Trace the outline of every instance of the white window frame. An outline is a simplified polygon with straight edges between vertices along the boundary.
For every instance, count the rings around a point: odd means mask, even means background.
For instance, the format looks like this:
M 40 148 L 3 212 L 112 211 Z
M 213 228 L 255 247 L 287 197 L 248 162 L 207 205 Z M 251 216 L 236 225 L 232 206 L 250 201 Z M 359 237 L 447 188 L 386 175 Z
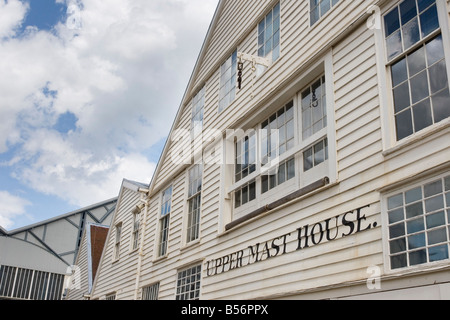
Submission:
M 162 191 L 160 195 L 160 204 L 158 212 L 158 227 L 156 235 L 157 238 L 155 242 L 156 247 L 155 250 L 156 253 L 155 258 L 156 259 L 167 257 L 168 253 L 170 234 L 170 227 L 172 208 L 173 186 L 169 186 Z M 168 200 L 164 198 L 166 193 L 170 190 L 170 197 Z M 163 241 L 165 244 L 164 250 L 160 250 L 162 249 Z M 168 228 L 162 229 L 166 223 Z M 163 238 L 164 232 L 166 232 L 166 236 L 164 240 Z M 166 210 L 167 208 L 171 208 L 167 211 Z
M 221 204 L 222 209 L 232 210 L 229 216 L 225 213 L 221 216 L 225 222 L 221 225 L 222 231 L 226 223 L 237 219 L 286 195 L 327 176 L 333 184 L 337 182 L 337 166 L 336 161 L 334 99 L 333 88 L 332 55 L 330 50 L 324 58 L 305 71 L 302 77 L 292 83 L 292 87 L 286 88 L 285 92 L 297 91 L 296 96 L 286 93 L 282 101 L 279 96 L 272 105 L 271 112 L 263 111 L 267 116 L 260 117 L 257 125 L 248 130 L 255 130 L 258 136 L 257 141 L 258 150 L 262 139 L 260 138 L 262 122 L 292 100 L 294 105 L 294 147 L 280 156 L 277 160 L 281 163 L 295 156 L 295 177 L 261 195 L 261 176 L 264 171 L 260 165 L 261 161 L 259 151 L 257 156 L 258 164 L 255 172 L 237 182 L 232 178 L 230 183 L 225 177 L 222 181 L 228 181 L 228 187 L 224 188 L 225 197 Z M 310 137 L 304 140 L 301 139 L 301 115 L 299 107 L 303 90 L 325 75 L 325 88 L 327 99 L 326 109 L 327 113 L 327 126 L 320 130 Z M 328 160 L 306 172 L 303 171 L 303 152 L 325 137 L 328 139 Z M 234 208 L 234 192 L 254 180 L 256 180 L 256 199 L 238 208 Z M 225 142 L 225 157 L 234 159 L 235 139 L 230 142 L 228 138 Z M 234 176 L 235 169 L 233 164 L 231 168 L 225 169 L 222 174 Z M 231 200 L 231 205 L 225 202 Z M 233 157 L 229 154 L 233 150 Z
M 312 4 L 312 0 L 309 0 L 309 12 L 310 26 L 312 27 L 322 20 L 323 17 L 333 10 L 334 7 L 338 4 L 340 0 L 318 0 L 318 5 L 313 7 Z M 314 22 L 312 18 L 313 14 L 313 9 L 315 9 L 316 8 L 320 9 L 319 10 L 319 17 Z M 321 4 L 324 3 L 329 3 L 330 5 L 329 9 L 322 13 L 322 9 Z
M 131 234 L 131 251 L 137 250 L 139 248 L 140 232 L 141 211 L 137 211 L 139 212 L 134 212 L 132 213 L 133 217 L 133 222 Z
M 176 300 L 199 300 L 201 297 L 202 268 L 202 267 L 202 263 L 196 264 L 189 267 L 181 270 L 177 272 L 177 277 L 175 286 L 176 290 L 175 297 Z M 195 277 L 195 287 L 193 292 L 190 288 L 192 284 L 191 282 L 193 274 Z M 185 299 L 184 295 L 192 296 L 192 292 L 194 294 L 193 298 L 189 297 L 188 299 Z
M 271 8 L 271 9 L 258 24 L 257 29 L 257 46 L 258 56 L 263 58 L 267 58 L 271 62 L 275 62 L 280 58 L 281 54 L 281 0 Z M 268 39 L 266 34 L 267 30 L 268 22 L 268 18 L 270 18 L 270 23 L 272 30 L 270 33 L 270 39 Z M 276 20 L 276 17 L 278 17 L 278 28 L 274 34 L 273 29 L 273 24 Z M 278 31 L 278 43 L 274 48 L 273 44 L 274 36 Z M 266 51 L 266 46 L 269 40 L 270 40 L 271 46 L 270 51 Z M 274 12 L 278 6 L 278 16 L 274 17 Z M 264 38 L 259 37 L 264 33 Z M 261 49 L 263 49 L 264 54 L 261 54 Z M 274 53 L 277 51 L 279 53 Z
M 386 274 L 404 273 L 406 271 L 419 271 L 450 264 L 450 259 L 450 190 L 445 190 L 445 183 L 443 192 L 444 204 L 443 212 L 446 223 L 443 227 L 441 225 L 428 227 L 426 218 L 440 212 L 441 209 L 432 210 L 426 213 L 426 200 L 435 197 L 437 194 L 426 197 L 424 193 L 424 186 L 440 179 L 442 180 L 450 176 L 450 171 L 410 183 L 398 188 L 388 191 L 381 195 L 381 207 L 383 248 L 384 268 Z M 442 260 L 435 261 L 414 265 L 410 265 L 400 268 L 392 269 L 390 259 L 391 255 L 401 254 L 403 251 L 407 255 L 411 252 L 426 248 L 428 260 L 428 249 L 432 247 L 439 247 L 443 243 L 428 244 L 428 237 L 427 232 L 435 230 L 440 228 L 445 228 L 447 233 L 447 242 L 449 258 Z M 403 219 L 390 223 L 389 216 L 388 199 L 402 193 L 405 201 L 406 197 L 406 192 L 413 190 L 417 188 L 422 188 L 422 199 L 413 201 L 409 204 L 406 204 L 403 200 L 403 205 L 398 209 L 403 208 Z M 402 235 L 396 237 L 390 238 L 389 226 L 394 226 L 403 221 L 405 225 L 406 249 L 401 251 L 395 252 L 391 254 L 390 247 L 390 240 L 401 239 Z M 412 236 L 423 233 L 426 243 L 425 247 L 409 248 L 408 239 L 408 234 Z M 424 230 L 408 233 L 407 227 L 407 222 L 414 220 L 423 215 Z M 416 202 L 421 202 L 422 206 L 423 214 L 411 217 L 406 216 L 405 208 L 408 205 L 413 205 Z M 396 207 L 390 210 L 395 211 Z
M 390 67 L 392 63 L 388 60 L 385 39 L 385 31 L 384 18 L 386 14 L 399 5 L 400 1 L 394 1 L 384 8 L 381 13 L 381 29 L 374 29 L 377 58 L 378 87 L 380 94 L 381 122 L 381 127 L 383 139 L 383 155 L 387 156 L 397 152 L 414 144 L 423 142 L 428 136 L 438 134 L 445 129 L 450 127 L 450 118 L 434 124 L 397 142 L 395 121 L 392 84 Z M 450 81 L 450 34 L 448 14 L 448 10 L 446 0 L 436 0 L 437 9 L 440 28 L 440 32 L 433 32 L 413 46 L 414 49 L 432 39 L 435 35 L 440 33 L 443 37 L 444 53 L 446 63 L 448 80 Z M 410 49 L 404 52 L 414 51 Z
M 186 171 L 187 176 L 187 193 L 186 210 L 185 233 L 184 240 L 185 245 L 195 243 L 199 241 L 201 236 L 201 219 L 202 201 L 203 179 L 203 164 L 196 164 Z M 197 198 L 199 201 L 197 212 L 191 212 L 190 209 L 191 201 L 195 201 Z M 198 181 L 200 184 L 200 190 L 195 190 L 196 186 L 198 187 Z M 196 170 L 199 173 L 195 176 L 191 176 L 191 172 L 194 175 Z M 192 177 L 195 180 L 191 180 Z
M 115 224 L 115 232 L 113 256 L 113 262 L 120 260 L 120 254 L 121 240 L 123 224 L 122 222 L 119 222 Z
M 197 137 L 202 134 L 203 130 L 204 113 L 205 99 L 205 86 L 203 86 L 192 99 L 192 105 L 191 128 L 191 140 L 193 140 Z
M 238 92 L 237 87 L 237 64 L 238 60 L 237 55 L 238 50 L 236 48 L 233 52 L 219 68 L 219 76 L 220 74 L 219 83 L 219 97 L 218 112 L 219 114 L 228 108 L 234 101 Z M 229 73 L 229 78 L 228 75 L 228 71 Z M 225 98 L 228 97 L 228 100 Z M 229 88 L 226 87 L 229 86 Z
M 159 282 L 143 287 L 142 290 L 142 295 L 141 300 L 147 301 L 148 300 L 154 300 L 154 301 L 158 300 L 160 284 L 160 282 Z

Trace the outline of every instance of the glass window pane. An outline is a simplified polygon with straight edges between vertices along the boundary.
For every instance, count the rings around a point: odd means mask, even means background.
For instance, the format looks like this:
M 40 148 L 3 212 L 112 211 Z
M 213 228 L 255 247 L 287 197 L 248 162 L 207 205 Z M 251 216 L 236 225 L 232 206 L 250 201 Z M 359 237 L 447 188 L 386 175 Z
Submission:
M 400 5 L 400 12 L 402 25 L 404 25 L 412 19 L 417 15 L 416 2 L 416 0 L 404 0 Z
M 408 204 L 419 200 L 422 199 L 422 188 L 420 187 L 413 189 L 406 192 L 405 195 L 405 202 Z
M 401 140 L 413 134 L 413 129 L 412 122 L 411 111 L 412 110 L 408 109 L 407 110 L 403 112 L 396 116 L 396 122 L 397 140 Z
M 435 3 L 435 0 L 418 0 L 418 4 L 419 12 L 421 12 L 427 8 L 432 4 Z
M 442 41 L 442 36 L 440 35 L 430 41 L 426 44 L 427 58 L 428 66 L 430 66 L 436 62 L 444 58 L 444 53 Z
M 384 19 L 385 27 L 385 36 L 387 37 L 400 28 L 400 24 L 399 17 L 398 7 L 394 9 L 386 15 Z
M 390 253 L 393 254 L 401 252 L 406 250 L 406 240 L 405 238 L 401 238 L 393 241 L 390 241 Z
M 410 253 L 409 256 L 410 265 L 415 265 L 422 264 L 427 262 L 427 256 L 425 248 L 424 250 L 415 251 Z
M 414 106 L 413 108 L 414 124 L 415 132 L 417 132 L 427 127 L 432 125 L 433 123 L 431 108 L 430 100 L 429 98 Z
M 394 269 L 402 268 L 407 266 L 407 258 L 406 253 L 404 254 L 402 254 L 394 256 L 391 257 L 391 268 Z
M 303 154 L 304 170 L 305 172 L 313 168 L 312 153 L 312 148 L 306 150 Z
M 442 182 L 441 180 L 437 180 L 427 184 L 424 187 L 424 193 L 425 197 L 428 197 L 442 193 Z
M 389 211 L 391 209 L 397 208 L 403 205 L 403 194 L 399 194 L 394 196 L 393 196 L 388 199 L 388 207 Z
M 410 77 L 425 69 L 426 68 L 425 53 L 425 47 L 422 46 L 417 50 L 411 54 L 407 56 L 409 72 Z
M 450 117 L 450 97 L 448 88 L 431 97 L 433 98 L 432 99 L 433 107 L 434 121 L 435 123 L 439 122 Z
M 408 82 L 406 82 L 401 85 L 397 87 L 393 90 L 394 96 L 394 100 L 395 112 L 398 112 L 408 107 L 410 104 L 409 86 Z
M 412 102 L 413 104 L 420 101 L 429 96 L 428 81 L 427 71 L 423 71 L 415 76 L 410 80 L 411 86 L 411 92 Z
M 443 197 L 442 195 L 438 195 L 438 196 L 431 198 L 425 201 L 426 211 L 427 213 L 430 212 L 444 208 L 444 202 Z
M 418 216 L 423 214 L 423 209 L 422 202 L 420 202 L 407 206 L 406 207 L 406 217 L 407 219 Z
M 404 219 L 404 212 L 403 208 L 400 208 L 389 212 L 388 214 L 389 220 L 389 224 L 395 223 L 400 221 Z
M 400 223 L 389 227 L 389 231 L 390 239 L 391 239 L 406 235 L 405 234 L 405 230 L 404 223 Z
M 295 159 L 292 159 L 287 162 L 287 180 L 289 180 L 295 177 Z
M 413 235 L 408 237 L 408 249 L 412 250 L 413 249 L 417 249 L 423 247 L 425 247 L 426 244 L 425 233 L 421 233 L 419 234 Z
M 388 60 L 390 60 L 402 52 L 402 46 L 401 33 L 399 29 L 398 31 L 394 32 L 390 37 L 386 39 L 387 52 Z
M 406 25 L 402 28 L 403 32 L 403 37 L 404 49 L 406 50 L 415 44 L 420 40 L 420 36 L 418 22 L 418 20 L 419 19 L 415 18 L 412 20 Z
M 447 244 L 439 246 L 430 248 L 429 251 L 429 258 L 430 262 L 438 261 L 448 259 L 449 257 L 448 248 Z
M 445 60 L 441 60 L 441 61 L 435 64 L 429 68 L 430 80 L 430 86 L 431 92 L 432 94 L 437 92 L 447 87 L 448 87 L 448 82 L 446 66 Z
M 439 22 L 437 13 L 436 4 L 429 9 L 420 15 L 421 28 L 422 32 L 422 37 L 425 37 L 435 30 L 439 28 Z
M 446 228 L 441 228 L 439 229 L 427 232 L 428 244 L 429 245 L 431 245 L 447 241 Z
M 445 215 L 444 211 L 442 211 L 437 213 L 429 215 L 426 218 L 427 228 L 430 229 L 439 226 L 444 225 L 446 222 Z
M 408 79 L 408 77 L 406 65 L 406 59 L 403 59 L 393 65 L 392 66 L 391 70 L 392 74 L 392 78 L 393 84 L 394 87 Z
M 411 234 L 416 232 L 423 231 L 425 228 L 424 224 L 424 220 L 421 216 L 420 218 L 412 220 L 407 222 L 407 230 L 408 234 Z

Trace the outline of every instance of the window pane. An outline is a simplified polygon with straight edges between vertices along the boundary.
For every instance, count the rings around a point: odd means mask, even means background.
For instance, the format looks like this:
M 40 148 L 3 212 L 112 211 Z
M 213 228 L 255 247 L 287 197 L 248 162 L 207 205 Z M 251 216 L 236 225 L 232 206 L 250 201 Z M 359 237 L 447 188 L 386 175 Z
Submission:
M 428 197 L 442 193 L 442 182 L 441 180 L 437 180 L 437 181 L 432 182 L 425 185 L 424 188 L 424 193 L 425 197 Z
M 426 217 L 427 228 L 430 229 L 439 226 L 443 225 L 446 223 L 445 219 L 445 215 L 444 211 L 442 211 L 435 214 L 432 214 Z
M 435 30 L 439 28 L 439 22 L 437 13 L 436 4 L 429 9 L 420 15 L 420 19 L 422 32 L 422 37 L 425 37 Z
M 425 237 L 425 233 L 422 233 L 414 235 L 408 237 L 408 249 L 415 249 L 423 247 L 425 247 L 426 243 Z
M 388 217 L 389 215 L 389 224 L 395 223 L 400 221 L 404 219 L 404 212 L 403 208 L 401 208 L 389 212 Z
M 406 65 L 406 59 L 403 59 L 396 63 L 397 64 L 392 65 L 392 77 L 393 85 L 394 87 L 408 79 L 408 77 Z
M 446 66 L 445 60 L 441 60 L 441 61 L 435 64 L 431 67 L 429 68 L 430 78 L 430 84 L 431 92 L 432 94 L 437 92 L 447 87 L 448 87 L 448 82 Z
M 441 228 L 439 229 L 427 232 L 428 241 L 428 245 L 431 245 L 447 241 L 446 228 Z
M 422 231 L 425 229 L 423 216 L 422 218 L 421 216 L 420 218 L 410 221 L 407 222 L 407 230 L 408 234 L 411 234 L 417 232 Z
M 398 31 L 394 32 L 390 37 L 386 39 L 387 50 L 388 60 L 390 60 L 402 52 L 402 46 L 401 33 L 399 29 Z
M 407 57 L 408 63 L 409 73 L 410 77 L 425 69 L 426 68 L 425 55 L 425 47 L 422 46 L 417 50 L 411 54 Z
M 415 18 L 413 20 L 403 27 L 403 34 L 404 48 L 405 50 L 409 48 L 415 44 L 420 40 L 419 28 L 418 24 L 418 20 L 419 19 Z
M 405 234 L 405 232 L 404 223 L 399 223 L 399 224 L 389 227 L 389 231 L 390 239 L 391 239 L 406 235 Z
M 442 36 L 440 35 L 435 38 L 426 44 L 427 57 L 428 65 L 430 66 L 436 62 L 444 58 L 444 53 L 442 41 Z
M 414 122 L 415 132 L 417 132 L 429 126 L 433 123 L 431 110 L 430 99 L 428 98 L 413 107 Z
M 435 0 L 418 0 L 418 4 L 419 12 L 421 12 L 427 8 L 432 4 L 435 3 Z
M 393 196 L 388 199 L 388 209 L 393 209 L 399 207 L 403 205 L 403 194 L 400 194 Z
M 410 265 L 417 265 L 422 264 L 427 262 L 427 258 L 426 251 L 425 249 L 423 250 L 415 251 L 410 253 L 409 255 Z
M 422 199 L 422 188 L 420 187 L 413 189 L 406 192 L 405 193 L 405 202 L 408 204 L 419 200 Z
M 420 202 L 407 206 L 406 207 L 406 217 L 407 219 L 418 216 L 423 214 L 423 209 L 422 202 Z
M 444 208 L 443 195 L 438 195 L 438 196 L 431 198 L 425 201 L 426 213 L 431 212 Z
M 392 256 L 391 259 L 391 268 L 394 269 L 402 268 L 407 266 L 407 259 L 406 254 L 399 254 L 401 255 Z
M 408 82 L 405 82 L 393 90 L 394 96 L 394 100 L 395 112 L 398 112 L 408 107 L 410 104 L 409 86 Z
M 434 119 L 435 123 L 439 122 L 450 117 L 450 97 L 448 88 L 444 90 L 437 94 L 432 97 Z
M 396 121 L 397 139 L 400 140 L 409 136 L 413 134 L 413 129 L 412 124 L 411 113 L 410 109 L 409 109 L 404 112 L 403 112 L 396 116 Z
M 386 37 L 387 37 L 400 28 L 399 16 L 398 7 L 396 7 L 396 8 L 386 15 L 384 19 L 385 25 Z
M 393 254 L 401 252 L 406 250 L 406 242 L 405 238 L 401 238 L 393 241 L 390 241 L 390 253 Z
M 446 245 L 442 245 L 440 246 L 434 247 L 429 249 L 429 256 L 430 262 L 438 261 L 448 259 L 449 257 L 448 250 L 448 246 Z
M 401 19 L 402 25 L 405 25 L 407 23 L 417 15 L 416 2 L 416 0 L 404 0 L 400 5 L 400 9 Z

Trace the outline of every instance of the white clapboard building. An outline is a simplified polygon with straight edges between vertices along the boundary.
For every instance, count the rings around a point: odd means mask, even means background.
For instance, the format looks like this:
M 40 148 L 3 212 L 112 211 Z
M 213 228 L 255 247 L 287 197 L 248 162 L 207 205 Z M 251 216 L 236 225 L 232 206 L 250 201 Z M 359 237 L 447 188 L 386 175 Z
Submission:
M 90 299 L 341 299 L 450 298 L 450 91 L 450 0 L 351 0 L 282 0 L 276 1 L 220 0 L 182 101 L 167 143 L 150 185 L 122 195 L 126 205 L 119 202 L 109 235 Z M 132 227 L 139 218 L 139 232 Z

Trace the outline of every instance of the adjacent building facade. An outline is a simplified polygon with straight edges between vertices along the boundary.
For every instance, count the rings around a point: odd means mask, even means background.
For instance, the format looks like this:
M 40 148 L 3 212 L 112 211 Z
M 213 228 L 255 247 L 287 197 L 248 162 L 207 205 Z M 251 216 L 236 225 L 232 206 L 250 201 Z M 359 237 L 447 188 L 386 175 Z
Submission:
M 316 1 L 284 0 L 276 1 L 220 0 L 217 9 L 153 179 L 148 187 L 123 188 L 90 298 L 97 299 L 341 299 L 450 298 L 450 90 L 450 0 L 389 0 L 371 1 L 321 0 Z
M 0 228 L 0 299 L 49 300 L 61 300 L 65 293 L 66 276 L 75 270 L 74 266 L 79 253 L 84 231 L 89 224 L 104 224 L 109 226 L 113 215 L 117 199 L 114 198 L 44 221 L 11 231 L 7 231 Z

